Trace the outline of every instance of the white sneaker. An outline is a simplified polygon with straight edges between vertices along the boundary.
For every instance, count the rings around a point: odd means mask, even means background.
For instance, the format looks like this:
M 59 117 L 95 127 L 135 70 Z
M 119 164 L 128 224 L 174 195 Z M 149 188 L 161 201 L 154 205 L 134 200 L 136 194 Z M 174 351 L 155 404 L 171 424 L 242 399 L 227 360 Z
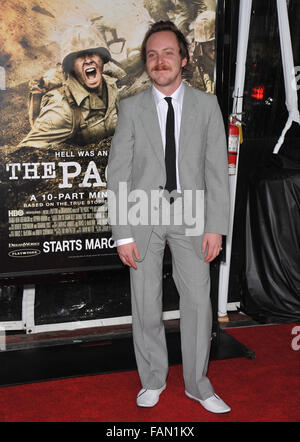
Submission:
M 211 412 L 214 413 L 227 413 L 231 411 L 231 409 L 219 396 L 215 394 L 205 400 L 201 400 L 193 396 L 189 393 L 186 390 L 185 393 L 189 398 L 199 402 L 206 410 Z
M 156 405 L 158 403 L 160 394 L 165 390 L 166 386 L 166 383 L 164 386 L 159 389 L 152 390 L 150 389 L 141 389 L 137 396 L 137 405 L 140 407 L 152 407 Z

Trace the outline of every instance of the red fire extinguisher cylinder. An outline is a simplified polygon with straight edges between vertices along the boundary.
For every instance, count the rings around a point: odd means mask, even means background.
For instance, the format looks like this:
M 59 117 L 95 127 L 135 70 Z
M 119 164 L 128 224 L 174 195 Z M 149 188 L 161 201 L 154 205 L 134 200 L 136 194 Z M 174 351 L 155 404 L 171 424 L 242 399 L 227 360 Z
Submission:
M 229 123 L 228 145 L 228 170 L 230 175 L 236 174 L 236 170 L 237 158 L 240 142 L 240 137 L 239 128 L 237 124 L 235 124 L 236 120 L 232 119 Z

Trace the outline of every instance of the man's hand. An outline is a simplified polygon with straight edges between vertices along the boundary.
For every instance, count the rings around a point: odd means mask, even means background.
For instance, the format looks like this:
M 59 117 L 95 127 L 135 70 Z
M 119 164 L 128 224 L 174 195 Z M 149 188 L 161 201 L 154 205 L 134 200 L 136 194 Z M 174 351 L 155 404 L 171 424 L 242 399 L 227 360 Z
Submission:
M 124 265 L 129 265 L 127 266 L 132 267 L 136 270 L 137 268 L 134 257 L 139 261 L 140 257 L 137 247 L 136 242 L 131 242 L 126 244 L 118 246 L 117 249 L 120 258 Z
M 214 260 L 219 254 L 222 249 L 222 235 L 213 233 L 205 233 L 203 238 L 202 249 L 202 253 L 204 254 L 207 248 L 207 253 L 205 258 L 205 262 L 210 262 Z

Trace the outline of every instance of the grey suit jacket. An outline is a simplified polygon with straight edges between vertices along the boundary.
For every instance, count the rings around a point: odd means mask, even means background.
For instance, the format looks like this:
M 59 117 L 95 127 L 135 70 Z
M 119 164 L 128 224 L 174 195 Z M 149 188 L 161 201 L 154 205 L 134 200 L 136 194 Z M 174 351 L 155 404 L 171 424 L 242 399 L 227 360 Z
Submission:
M 119 182 L 127 183 L 128 191 L 139 189 L 150 195 L 151 190 L 158 190 L 164 188 L 166 181 L 166 175 L 164 154 L 158 118 L 151 88 L 134 96 L 121 100 L 117 125 L 111 146 L 108 162 L 108 189 L 109 217 L 115 222 L 112 226 L 113 240 L 132 237 L 136 240 L 141 259 L 144 257 L 153 226 L 149 225 L 131 225 L 119 220 L 118 199 L 120 195 Z M 226 235 L 228 230 L 229 220 L 229 199 L 226 139 L 222 115 L 217 100 L 215 96 L 184 85 L 184 94 L 180 132 L 178 162 L 181 191 L 188 190 L 204 190 L 205 207 L 204 220 L 204 231 Z M 197 253 L 201 256 L 202 235 L 190 236 Z M 122 194 L 121 204 L 125 202 Z M 117 204 L 112 196 L 116 196 Z

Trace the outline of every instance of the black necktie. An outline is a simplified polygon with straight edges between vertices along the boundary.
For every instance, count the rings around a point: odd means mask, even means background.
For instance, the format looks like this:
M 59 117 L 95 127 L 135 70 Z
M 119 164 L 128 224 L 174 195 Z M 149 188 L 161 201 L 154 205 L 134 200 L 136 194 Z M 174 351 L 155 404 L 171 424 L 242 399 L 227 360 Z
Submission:
M 165 189 L 170 192 L 177 189 L 176 176 L 176 151 L 175 144 L 174 121 L 174 110 L 171 102 L 172 98 L 170 97 L 164 97 L 168 104 L 168 108 L 166 124 L 166 134 L 165 157 L 166 173 L 167 179 Z

